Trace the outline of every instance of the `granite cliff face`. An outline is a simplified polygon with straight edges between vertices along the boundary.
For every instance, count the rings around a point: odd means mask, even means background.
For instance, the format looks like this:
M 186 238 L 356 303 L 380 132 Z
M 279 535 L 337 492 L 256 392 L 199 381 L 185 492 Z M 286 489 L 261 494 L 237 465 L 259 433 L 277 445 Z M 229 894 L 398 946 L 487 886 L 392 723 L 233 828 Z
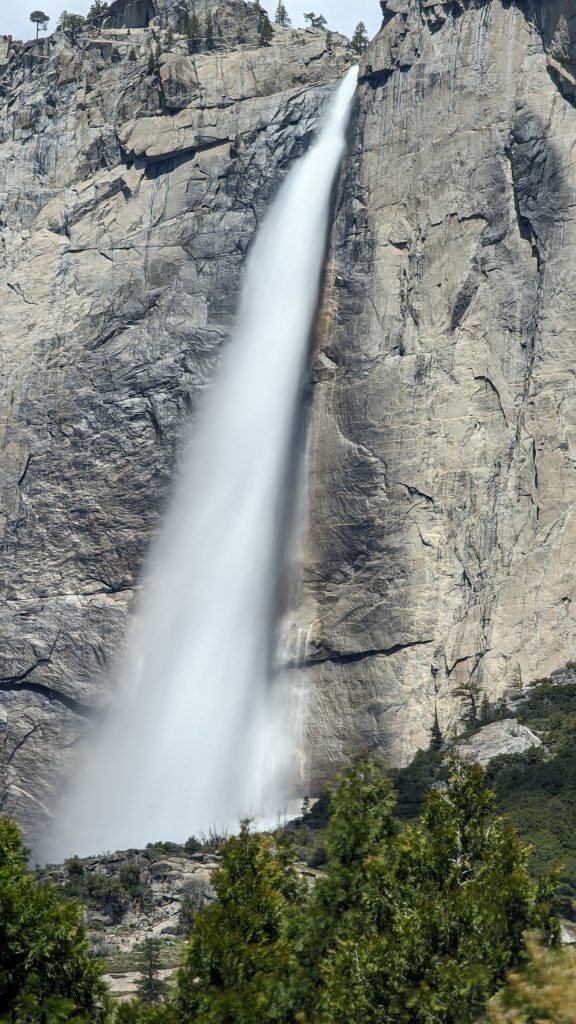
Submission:
M 360 116 L 335 232 L 329 296 L 333 326 L 323 339 L 315 367 L 312 455 L 312 529 L 306 614 L 311 627 L 308 674 L 314 684 L 310 726 L 319 775 L 358 746 L 387 752 L 395 761 L 406 761 L 417 746 L 427 746 L 436 710 L 442 730 L 449 733 L 462 709 L 456 690 L 482 688 L 491 698 L 564 664 L 575 648 L 574 578 L 576 469 L 574 146 L 576 137 L 573 85 L 575 16 L 569 3 L 436 2 L 391 0 L 382 4 L 385 22 L 361 69 Z
M 340 193 L 312 374 L 310 449 L 310 531 L 298 625 L 308 639 L 304 675 L 310 694 L 309 744 L 313 785 L 358 748 L 382 751 L 398 763 L 427 742 L 435 713 L 447 733 L 460 717 L 462 688 L 480 687 L 492 697 L 566 663 L 575 650 L 574 583 L 576 464 L 574 147 L 576 143 L 576 19 L 567 0 L 510 4 L 501 0 L 385 0 L 383 29 L 367 51 L 361 71 L 359 107 Z M 3 806 L 31 825 L 52 805 L 54 783 L 93 708 L 105 699 L 106 671 L 126 629 L 144 551 L 160 517 L 183 428 L 232 325 L 243 259 L 264 207 L 293 159 L 306 148 L 328 92 L 352 57 L 343 39 L 279 29 L 270 48 L 257 48 L 259 8 L 231 0 L 218 5 L 217 51 L 193 54 L 177 34 L 169 53 L 163 27 L 146 5 L 115 3 L 112 27 L 0 50 L 2 313 L 0 424 L 1 721 L 4 765 Z M 177 5 L 166 4 L 163 24 L 179 29 Z M 131 34 L 117 27 L 130 6 Z
M 88 28 L 73 40 L 62 33 L 22 48 L 5 41 L 0 56 L 0 158 L 2 339 L 0 345 L 0 729 L 2 810 L 17 813 L 30 831 L 54 804 L 54 790 L 94 709 L 105 702 L 111 664 L 125 634 L 143 556 L 165 504 L 178 445 L 234 320 L 244 256 L 265 208 L 293 160 L 306 149 L 334 83 L 351 61 L 347 40 L 335 36 L 329 49 L 325 33 L 278 30 L 270 47 L 257 47 L 259 8 L 236 0 L 217 3 L 215 52 L 193 52 L 183 37 L 170 38 L 158 22 L 130 31 Z

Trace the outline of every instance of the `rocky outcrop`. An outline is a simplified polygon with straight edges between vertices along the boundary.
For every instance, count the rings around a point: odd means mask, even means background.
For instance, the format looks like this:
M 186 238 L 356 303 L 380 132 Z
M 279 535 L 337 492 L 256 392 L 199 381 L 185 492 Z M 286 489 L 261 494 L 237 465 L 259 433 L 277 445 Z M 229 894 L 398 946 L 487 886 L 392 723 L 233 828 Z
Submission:
M 19 815 L 30 834 L 54 804 L 54 788 L 90 718 L 106 700 L 113 662 L 127 629 L 143 556 L 164 507 L 179 443 L 233 323 L 244 257 L 265 208 L 293 160 L 306 149 L 332 87 L 351 61 L 346 40 L 336 37 L 328 50 L 325 33 L 278 29 L 269 48 L 231 40 L 226 51 L 190 53 L 187 39 L 150 30 L 106 32 L 89 25 L 73 42 L 63 33 L 13 51 L 0 84 L 0 293 L 2 297 L 2 336 L 0 346 L 0 693 L 1 809 Z M 241 1 L 220 4 L 222 17 L 235 5 L 242 32 L 257 31 L 258 11 Z
M 542 748 L 542 741 L 534 732 L 515 719 L 511 718 L 491 723 L 481 728 L 472 736 L 456 745 L 455 749 L 466 758 L 486 766 L 490 761 L 499 756 L 508 756 L 520 754 L 532 749 Z
M 574 377 L 576 241 L 572 152 L 576 138 L 576 111 L 560 86 L 550 60 L 571 60 L 573 15 L 568 4 L 387 0 L 383 30 L 369 48 L 361 72 L 360 113 L 334 235 L 328 297 L 333 327 L 322 340 L 315 366 L 311 453 L 311 528 L 307 592 L 301 622 L 310 637 L 307 674 L 311 687 L 310 743 L 316 754 L 316 780 L 358 748 L 378 751 L 401 763 L 418 747 L 427 747 L 436 710 L 445 736 L 458 724 L 462 689 L 479 686 L 494 701 L 510 687 L 549 673 L 572 656 L 576 642 L 574 555 L 576 548 L 576 390 Z

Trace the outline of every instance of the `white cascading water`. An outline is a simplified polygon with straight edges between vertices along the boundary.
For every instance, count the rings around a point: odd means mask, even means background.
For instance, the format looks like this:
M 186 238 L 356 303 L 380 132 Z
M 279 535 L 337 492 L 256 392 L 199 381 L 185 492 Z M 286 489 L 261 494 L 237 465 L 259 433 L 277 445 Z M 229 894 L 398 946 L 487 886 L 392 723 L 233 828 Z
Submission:
M 153 550 L 144 587 L 144 597 L 116 705 L 93 742 L 44 854 L 53 858 L 143 845 L 151 840 L 183 840 L 192 833 L 234 827 L 242 814 L 273 814 L 280 811 L 295 738 L 281 714 L 269 676 L 278 586 L 291 486 L 294 444 L 300 419 L 310 336 L 316 312 L 335 182 L 343 156 L 358 70 L 351 68 L 340 85 L 316 143 L 292 169 L 264 221 L 250 257 L 235 335 L 222 359 L 214 387 L 207 395 L 160 539 Z

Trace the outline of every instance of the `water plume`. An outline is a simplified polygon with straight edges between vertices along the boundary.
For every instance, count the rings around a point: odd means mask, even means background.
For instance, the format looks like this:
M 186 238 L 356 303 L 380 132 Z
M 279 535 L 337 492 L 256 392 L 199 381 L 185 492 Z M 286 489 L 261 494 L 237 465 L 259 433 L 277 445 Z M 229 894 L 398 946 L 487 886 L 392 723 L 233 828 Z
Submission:
M 333 189 L 344 153 L 357 73 L 353 68 L 340 83 L 316 142 L 288 174 L 263 223 L 249 259 L 236 330 L 222 358 L 215 383 L 201 409 L 193 440 L 181 465 L 175 492 L 160 538 L 153 549 L 144 581 L 143 597 L 116 704 L 89 749 L 46 853 L 52 858 L 136 846 L 160 839 L 182 840 L 194 832 L 233 827 L 242 813 L 270 814 L 279 810 L 294 737 L 271 687 L 270 668 L 280 572 L 292 496 L 294 446 L 301 417 L 310 338 L 317 307 L 332 206 Z

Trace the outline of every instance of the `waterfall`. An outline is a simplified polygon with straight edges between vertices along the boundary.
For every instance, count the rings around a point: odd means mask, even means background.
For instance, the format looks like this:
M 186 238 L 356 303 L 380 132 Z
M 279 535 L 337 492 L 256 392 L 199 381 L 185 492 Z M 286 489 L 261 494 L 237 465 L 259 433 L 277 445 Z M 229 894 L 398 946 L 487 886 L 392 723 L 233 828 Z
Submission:
M 151 554 L 144 581 L 142 602 L 115 706 L 90 746 L 45 853 L 53 858 L 143 845 L 151 840 L 182 840 L 193 833 L 233 827 L 240 815 L 279 811 L 293 736 L 271 685 L 270 669 L 280 570 L 291 499 L 294 446 L 301 417 L 310 338 L 317 307 L 335 183 L 344 152 L 358 70 L 351 68 L 339 86 L 316 142 L 291 170 L 267 214 L 250 255 L 235 333 L 221 360 L 215 384 L 205 399 L 162 532 Z

